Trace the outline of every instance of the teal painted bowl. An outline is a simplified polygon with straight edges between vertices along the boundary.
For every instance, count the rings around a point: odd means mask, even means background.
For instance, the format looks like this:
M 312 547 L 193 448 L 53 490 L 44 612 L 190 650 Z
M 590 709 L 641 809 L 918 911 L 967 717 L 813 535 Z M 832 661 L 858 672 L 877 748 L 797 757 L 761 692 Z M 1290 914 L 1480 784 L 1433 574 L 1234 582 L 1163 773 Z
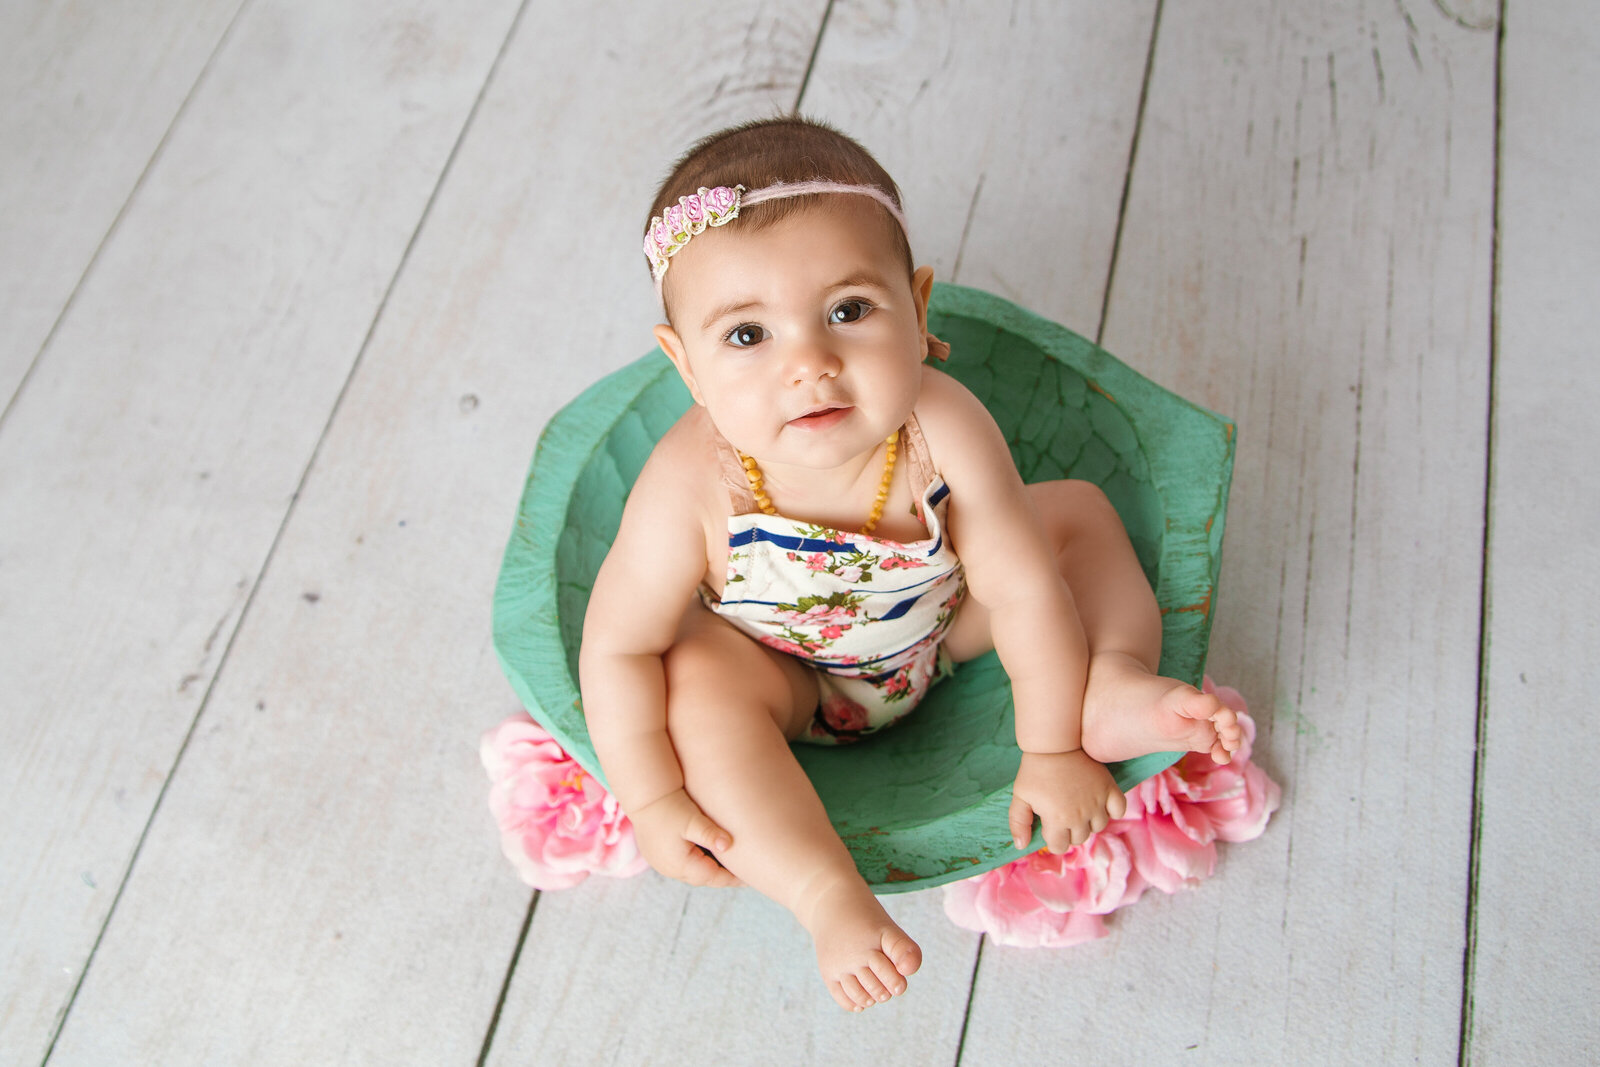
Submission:
M 1162 673 L 1199 684 L 1205 663 L 1235 443 L 1235 425 L 1156 386 L 1081 336 L 988 293 L 952 285 L 934 286 L 929 329 L 953 347 L 946 369 L 985 402 L 1006 435 L 1024 481 L 1081 478 L 1100 485 L 1119 511 L 1163 611 Z M 591 585 L 618 527 L 626 495 L 656 441 L 689 406 L 691 398 L 659 349 L 598 382 L 552 418 L 538 443 L 501 569 L 494 602 L 494 639 L 503 668 L 529 713 L 587 770 L 602 778 L 585 725 L 577 685 L 579 640 Z M 866 880 L 880 893 L 920 889 L 980 873 L 1020 857 L 1006 830 L 1010 788 L 1021 757 L 1015 744 L 1009 682 L 993 653 L 958 667 L 903 723 L 852 746 L 794 748 Z M 1120 787 L 1129 788 L 1177 760 L 1174 752 L 1111 765 Z

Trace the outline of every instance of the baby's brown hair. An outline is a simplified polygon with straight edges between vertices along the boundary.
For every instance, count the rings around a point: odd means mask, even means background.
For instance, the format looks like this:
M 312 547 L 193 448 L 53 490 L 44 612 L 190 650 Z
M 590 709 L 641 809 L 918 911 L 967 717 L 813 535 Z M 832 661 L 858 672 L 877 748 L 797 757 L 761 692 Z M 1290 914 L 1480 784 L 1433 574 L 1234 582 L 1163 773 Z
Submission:
M 780 182 L 795 183 L 818 179 L 844 184 L 877 186 L 900 206 L 901 195 L 891 176 L 859 143 L 825 123 L 796 116 L 751 121 L 714 133 L 695 144 L 675 165 L 658 190 L 646 218 L 646 233 L 651 219 L 662 214 L 666 207 L 704 187 L 743 185 L 749 191 Z M 742 208 L 736 225 L 745 228 L 765 228 L 816 204 L 816 197 L 803 196 L 773 200 Z M 909 244 L 901 226 L 884 210 L 883 221 L 910 273 L 914 267 Z

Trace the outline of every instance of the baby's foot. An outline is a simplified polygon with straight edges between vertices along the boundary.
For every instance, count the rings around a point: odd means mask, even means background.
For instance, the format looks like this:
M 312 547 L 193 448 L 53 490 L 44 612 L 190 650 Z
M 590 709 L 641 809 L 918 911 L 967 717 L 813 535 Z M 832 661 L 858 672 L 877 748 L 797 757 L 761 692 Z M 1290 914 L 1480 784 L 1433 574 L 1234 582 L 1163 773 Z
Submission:
M 1097 654 L 1091 661 L 1083 709 L 1082 732 L 1084 750 L 1100 762 L 1124 760 L 1153 752 L 1183 750 L 1209 753 L 1216 763 L 1227 764 L 1243 742 L 1243 729 L 1235 713 L 1212 694 L 1203 693 L 1188 684 L 1153 674 L 1132 657 L 1113 652 Z
M 837 879 L 818 889 L 808 905 L 795 911 L 814 939 L 819 970 L 831 994 L 843 1009 L 858 1012 L 906 991 L 906 977 L 916 972 L 923 958 L 919 947 L 889 916 L 864 883 L 852 872 L 850 877 Z

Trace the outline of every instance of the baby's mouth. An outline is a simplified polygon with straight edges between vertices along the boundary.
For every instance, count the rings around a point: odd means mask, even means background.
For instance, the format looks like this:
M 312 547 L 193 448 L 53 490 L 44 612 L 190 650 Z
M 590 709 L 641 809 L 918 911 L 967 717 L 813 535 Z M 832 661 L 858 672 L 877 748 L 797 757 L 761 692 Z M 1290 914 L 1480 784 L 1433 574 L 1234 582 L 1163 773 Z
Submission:
M 854 409 L 849 406 L 829 406 L 816 409 L 790 421 L 789 426 L 806 430 L 815 430 L 824 429 L 835 424 L 849 414 Z

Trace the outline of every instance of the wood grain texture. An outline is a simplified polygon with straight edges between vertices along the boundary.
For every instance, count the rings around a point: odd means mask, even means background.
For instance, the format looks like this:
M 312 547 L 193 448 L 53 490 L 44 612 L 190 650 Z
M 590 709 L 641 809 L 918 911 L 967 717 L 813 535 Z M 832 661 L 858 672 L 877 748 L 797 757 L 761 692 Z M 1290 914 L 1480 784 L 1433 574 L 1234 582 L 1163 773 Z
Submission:
M 1600 97 L 1599 36 L 1591 11 L 1570 5 L 1512 3 L 1507 14 L 1502 71 L 1498 318 L 1479 856 L 1469 1061 L 1475 1064 L 1600 1062 L 1600 1020 L 1592 1007 L 1600 996 L 1600 923 L 1593 904 L 1599 816 L 1586 788 L 1593 775 L 1591 741 L 1600 724 L 1591 689 L 1600 676 L 1592 662 L 1600 631 L 1594 606 L 1600 580 L 1590 539 L 1600 520 L 1594 473 L 1600 466 L 1600 437 L 1593 428 L 1600 388 L 1594 353 L 1600 318 L 1593 291 L 1600 272 L 1600 205 L 1589 190 L 1600 165 L 1600 130 L 1593 104 Z
M 685 13 L 615 4 L 574 21 L 567 10 L 530 4 L 516 27 L 380 319 L 303 490 L 79 1001 L 83 1023 L 67 1027 L 57 1059 L 88 1063 L 121 1046 L 158 1061 L 170 1056 L 280 1062 L 469 1062 L 480 1051 L 529 900 L 494 848 L 475 736 L 511 709 L 488 639 L 488 610 L 495 569 L 535 434 L 554 409 L 600 370 L 635 357 L 648 343 L 654 300 L 637 251 L 637 226 L 660 167 L 699 127 L 666 127 L 636 100 L 648 87 L 668 114 L 720 122 L 793 102 L 822 8 L 793 15 L 754 5 L 732 12 L 744 25 L 697 64 L 697 78 L 672 77 L 678 58 L 654 47 L 680 26 Z M 670 939 L 680 905 L 593 916 L 625 955 L 639 945 L 626 919 Z M 545 931 L 534 930 L 523 973 L 568 980 L 608 947 L 593 937 L 568 959 L 542 948 Z M 629 1010 L 658 993 L 647 975 L 618 973 L 595 1011 Z M 727 984 L 708 980 L 685 991 L 703 1016 L 723 1006 Z M 746 946 L 728 940 L 703 946 L 707 957 L 733 970 Z M 220 986 L 205 977 L 218 952 L 236 961 L 237 981 Z M 161 988 L 132 991 L 134 975 L 161 973 Z M 673 1037 L 641 1028 L 633 1038 L 649 1047 Z M 515 999 L 505 1016 L 548 1014 Z M 277 782 L 269 793 L 235 784 Z
M 802 110 L 837 123 L 873 151 L 902 188 L 916 259 L 933 265 L 937 278 L 994 292 L 1091 338 L 1096 337 L 1151 31 L 1155 0 L 1106 5 L 1083 2 L 1013 4 L 1006 18 L 997 17 L 997 5 L 976 0 L 914 4 L 841 0 L 834 7 Z
M 521 149 L 514 168 L 526 175 L 524 189 L 472 188 L 484 211 L 518 220 L 506 235 L 509 251 L 484 280 L 515 340 L 483 365 L 497 395 L 519 415 L 485 454 L 502 476 L 521 473 L 538 427 L 585 385 L 647 349 L 656 309 L 636 246 L 650 196 L 669 163 L 697 137 L 735 121 L 790 109 L 799 92 L 826 4 L 766 4 L 697 8 L 691 19 L 717 13 L 743 28 L 707 42 L 691 71 L 650 48 L 685 17 L 680 9 L 635 13 L 624 38 L 615 37 L 622 5 L 560 30 L 572 56 L 587 55 L 613 41 L 622 58 L 613 76 L 590 81 L 590 71 L 574 65 L 567 76 L 593 86 L 568 109 L 528 108 L 525 101 L 538 98 L 530 60 L 539 40 L 520 33 L 479 122 L 485 143 L 562 146 L 557 154 Z M 506 1000 L 489 1059 L 491 1065 L 551 1060 L 645 1063 L 854 1061 L 861 1041 L 887 1057 L 911 1048 L 937 1062 L 954 1056 L 975 938 L 948 925 L 927 895 L 894 904 L 921 935 L 939 976 L 922 978 L 924 995 L 876 1018 L 868 1036 L 835 1006 L 817 977 L 808 939 L 787 914 L 752 891 L 691 890 L 648 873 L 625 883 L 592 882 L 575 890 L 542 894 Z M 607 210 L 591 219 L 553 215 L 539 193 L 571 173 L 589 173 Z M 503 476 L 493 511 L 502 538 L 513 513 L 520 482 Z M 484 576 L 474 603 L 486 611 L 499 541 L 475 549 Z M 640 85 L 667 86 L 676 95 L 656 109 L 634 107 Z M 465 158 L 452 183 L 467 183 Z M 569 252 L 556 264 L 551 247 Z
M 38 353 L 238 8 L 242 0 L 192 0 L 85 5 L 56 0 L 33 0 L 0 6 L 0 141 L 6 161 L 0 169 L 0 412 L 4 408 Z
M 0 936 L 8 963 L 0 980 L 0 1060 L 27 1062 L 42 1054 L 81 973 L 382 297 L 502 38 L 515 3 L 370 3 L 319 7 L 262 1 L 246 12 L 145 182 L 0 433 L 0 681 L 8 712 L 0 720 L 0 797 L 9 816 L 0 827 Z M 207 1056 L 199 1046 L 167 1046 L 171 1058 L 127 1053 L 152 1032 L 182 1041 L 182 1004 L 157 1001 L 165 975 L 138 962 L 134 975 L 98 987 L 114 1000 L 57 1055 L 103 1062 L 180 1062 Z M 223 948 L 181 928 L 170 940 L 200 953 L 199 979 L 218 987 Z M 235 777 L 205 801 L 213 807 L 283 789 L 272 778 Z M 165 907 L 177 886 L 157 880 L 142 884 Z M 217 871 L 203 867 L 183 883 L 202 893 Z M 216 840 L 202 829 L 192 841 L 202 852 Z M 214 902 L 237 910 L 243 902 L 221 894 Z
M 576 889 L 542 894 L 489 1062 L 493 1065 L 576 1062 L 667 1065 L 940 1064 L 954 1062 L 963 1022 L 976 936 L 956 928 L 944 917 L 938 890 L 883 898 L 892 917 L 917 937 L 924 951 L 924 966 L 913 979 L 914 992 L 858 1016 L 840 1011 L 821 987 L 809 938 L 784 909 L 749 890 L 694 890 L 650 873 L 626 880 L 593 879 Z
M 1258 760 L 1286 786 L 1285 807 L 1262 841 L 1226 853 L 1224 874 L 1195 894 L 1136 908 L 1093 964 L 1056 957 L 1007 982 L 980 971 L 967 1047 L 984 1062 L 1041 1055 L 1052 1040 L 1126 1062 L 1395 1061 L 1454 1062 L 1459 1017 L 1477 667 L 1492 186 L 1494 38 L 1423 4 L 1375 2 L 1216 5 L 1168 0 L 1163 13 L 1105 336 L 1106 347 L 1187 397 L 1238 419 L 1239 445 L 1210 673 L 1244 690 L 1261 724 Z M 1018 1030 L 1005 1011 L 1026 988 L 1049 989 L 1081 1018 L 1140 1018 L 1139 1026 Z
M 11 4 L 0 17 L 2 220 L 37 227 L 0 247 L 0 400 L 77 289 L 0 434 L 0 1062 L 38 1063 L 125 877 L 126 887 L 50 1063 L 472 1062 L 489 1027 L 530 899 L 496 852 L 472 743 L 514 705 L 489 645 L 489 589 L 538 429 L 582 387 L 646 350 L 655 309 L 635 247 L 646 196 L 672 155 L 714 125 L 792 105 L 826 5 L 530 5 L 512 32 L 516 0 L 386 8 L 252 0 L 215 50 L 230 4 Z M 783 913 L 754 894 L 691 891 L 651 875 L 539 895 L 490 1053 L 492 1062 L 1428 1062 L 1453 1061 L 1461 1009 L 1487 431 L 1495 0 L 1354 0 L 1234 5 L 1165 0 L 1104 342 L 1160 382 L 1241 423 L 1211 673 L 1244 689 L 1262 726 L 1258 757 L 1286 786 L 1286 807 L 1262 841 L 1224 850 L 1220 875 L 1192 894 L 1145 897 L 1100 942 L 1059 953 L 1003 949 L 949 926 L 935 892 L 891 901 L 929 954 L 908 998 L 859 1018 L 840 1015 L 817 984 L 805 940 Z M 1593 817 L 1581 797 L 1595 569 L 1575 547 L 1596 519 L 1589 335 L 1595 237 L 1594 33 L 1581 0 L 1511 4 L 1505 44 L 1497 399 L 1475 953 L 1467 1056 L 1473 1063 L 1594 1061 Z M 994 290 L 1092 335 L 1097 330 L 1155 4 L 836 3 L 804 99 L 879 153 L 906 190 L 918 252 L 948 278 Z M 688 66 L 665 42 L 716 13 L 739 27 Z M 507 50 L 442 182 L 444 162 L 508 32 Z M 159 152 L 154 147 L 211 52 L 211 64 Z

